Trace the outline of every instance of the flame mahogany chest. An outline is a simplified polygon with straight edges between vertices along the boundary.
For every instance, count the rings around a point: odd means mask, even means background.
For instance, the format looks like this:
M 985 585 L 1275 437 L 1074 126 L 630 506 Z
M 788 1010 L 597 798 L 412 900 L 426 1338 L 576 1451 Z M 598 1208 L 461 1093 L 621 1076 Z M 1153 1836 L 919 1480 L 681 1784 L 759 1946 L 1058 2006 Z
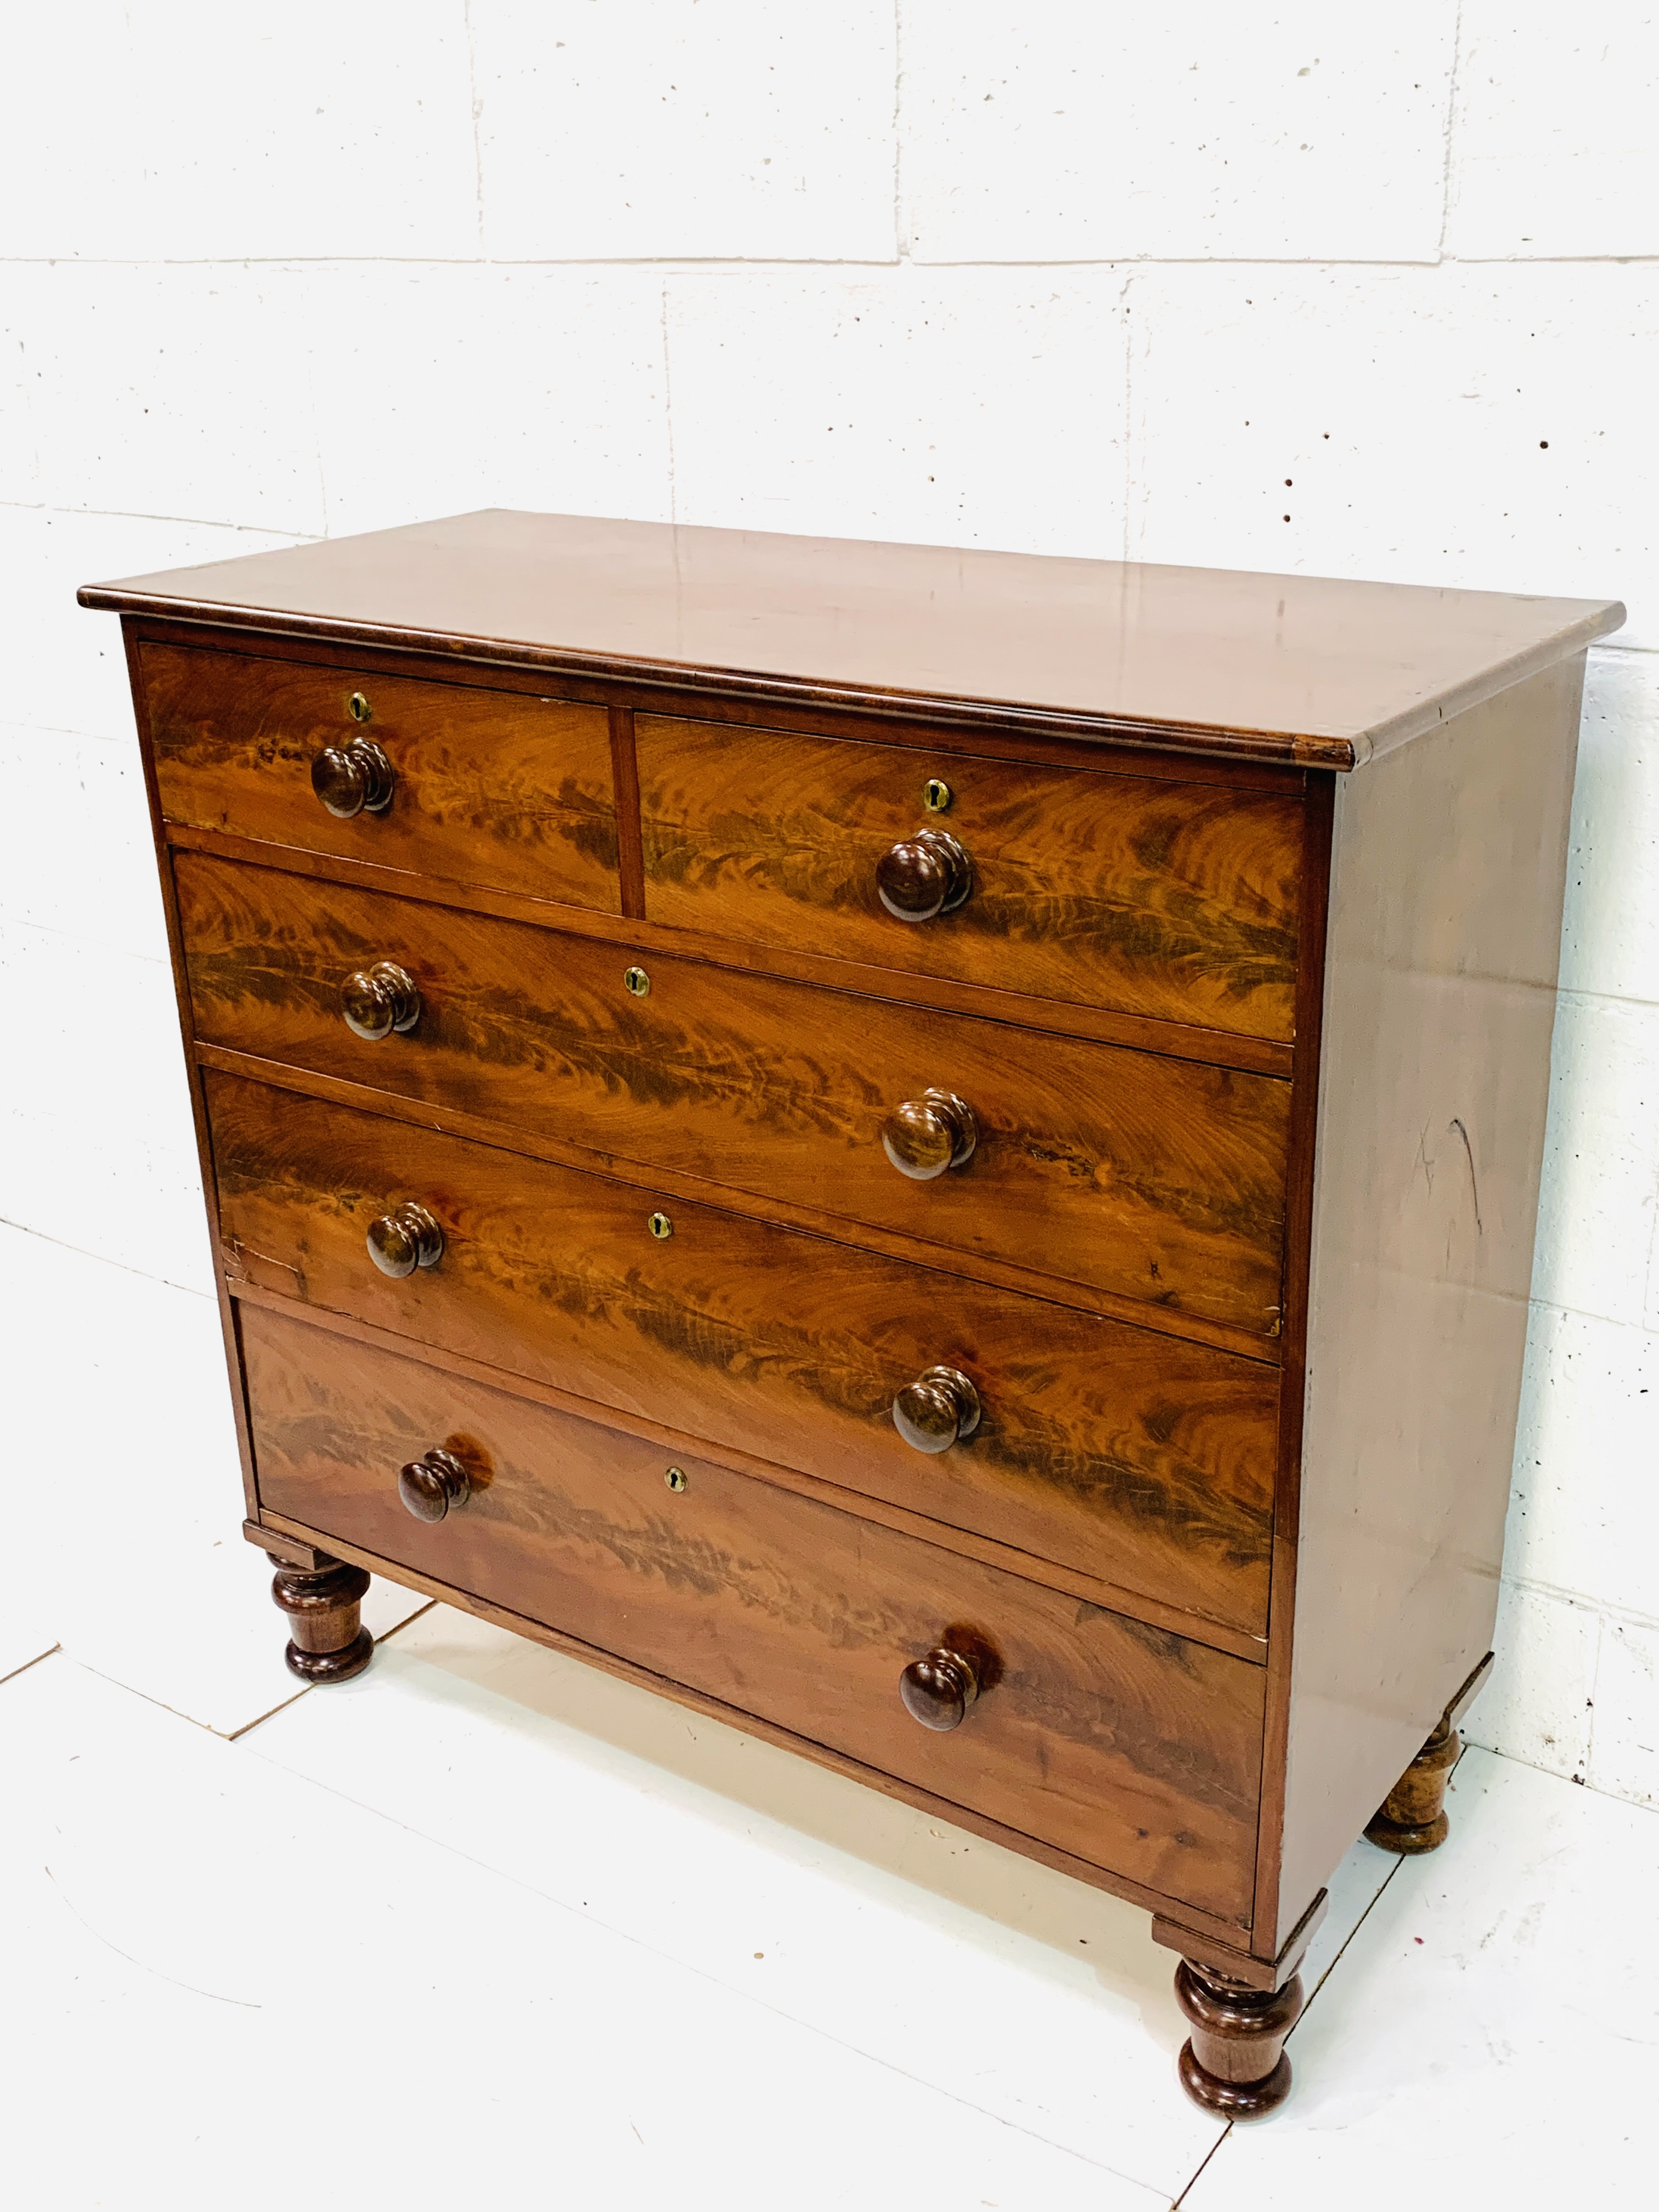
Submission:
M 1333 1869 L 1362 1830 L 1389 1849 L 1432 1849 L 1460 1713 L 1489 1665 L 1531 1270 L 1575 747 L 1586 645 L 1623 619 L 1617 605 L 495 512 L 85 589 L 82 602 L 122 615 L 216 1245 L 250 1539 L 271 1554 L 295 1673 L 326 1683 L 369 1662 L 358 1606 L 370 1571 L 435 1595 L 720 1717 L 1151 1909 L 1192 2029 L 1181 2077 L 1210 2109 L 1248 2118 L 1284 2097 L 1303 1953 Z

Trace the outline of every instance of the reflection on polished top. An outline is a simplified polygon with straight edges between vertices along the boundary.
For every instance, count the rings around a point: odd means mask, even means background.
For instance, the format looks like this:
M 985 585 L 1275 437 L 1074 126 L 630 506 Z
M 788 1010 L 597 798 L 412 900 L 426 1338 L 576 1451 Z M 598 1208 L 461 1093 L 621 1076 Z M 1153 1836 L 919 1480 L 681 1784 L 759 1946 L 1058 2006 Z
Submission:
M 489 510 L 427 523 L 85 588 L 88 606 L 177 616 L 349 641 L 430 647 L 475 659 L 672 681 L 764 700 L 804 697 L 853 709 L 910 708 L 958 723 L 985 718 L 1085 738 L 1149 734 L 1179 750 L 1348 769 L 1620 628 L 1619 603 L 1485 592 Z

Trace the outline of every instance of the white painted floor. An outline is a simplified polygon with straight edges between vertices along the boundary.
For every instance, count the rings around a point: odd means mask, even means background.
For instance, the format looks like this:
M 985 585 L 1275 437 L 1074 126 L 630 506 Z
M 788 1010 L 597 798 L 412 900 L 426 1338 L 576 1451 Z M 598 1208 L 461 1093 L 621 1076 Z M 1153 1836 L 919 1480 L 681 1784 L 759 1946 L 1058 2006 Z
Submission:
M 1272 2120 L 1225 2131 L 1188 2103 L 1174 2077 L 1183 2028 L 1146 1916 L 752 1740 L 381 1583 L 365 1610 L 384 1642 L 357 1682 L 305 1692 L 285 1672 L 266 1563 L 241 1540 L 216 1317 L 209 1301 L 0 1231 L 0 1336 L 22 1389 L 9 1407 L 10 1572 L 0 1619 L 0 2197 L 8 2212 L 404 2211 L 469 2203 L 590 2212 L 710 2207 L 723 2212 L 1340 2212 L 1654 2200 L 1650 2149 L 1638 2136 L 1659 2041 L 1659 1815 L 1477 1751 L 1453 1777 L 1451 1838 L 1438 1854 L 1405 1863 L 1357 1844 L 1304 1975 L 1315 1995 L 1291 2041 L 1296 2094 Z M 73 1339 L 76 1389 L 42 1388 Z

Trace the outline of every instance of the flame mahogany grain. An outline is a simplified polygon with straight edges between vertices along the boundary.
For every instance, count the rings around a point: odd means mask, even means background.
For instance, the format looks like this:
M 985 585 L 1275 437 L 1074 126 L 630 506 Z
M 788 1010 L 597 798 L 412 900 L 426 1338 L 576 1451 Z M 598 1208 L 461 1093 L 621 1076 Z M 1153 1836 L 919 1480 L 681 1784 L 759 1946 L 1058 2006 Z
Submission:
M 473 1591 L 997 1820 L 1219 1918 L 1243 1919 L 1250 1908 L 1263 1692 L 1260 1668 L 717 1467 L 688 1458 L 682 1495 L 665 1487 L 663 1455 L 647 1444 L 258 1309 L 243 1312 L 244 1348 L 262 1506 Z M 900 1675 L 917 1656 L 966 1629 L 997 1658 L 996 1674 L 965 1726 L 946 1736 L 916 1727 L 900 1698 Z M 398 1470 L 435 1443 L 488 1474 L 461 1511 L 432 1525 L 412 1519 L 398 1499 Z
M 619 947 L 181 852 L 174 862 L 198 1035 L 207 1042 L 465 1111 L 500 1124 L 547 1125 L 606 1160 L 613 1154 L 836 1215 L 923 1238 L 972 1261 L 975 1254 L 1158 1307 L 1166 1322 L 1188 1313 L 1270 1340 L 1279 1328 L 1289 1086 L 1277 1079 L 1048 1036 L 648 956 L 649 995 L 629 996 Z M 973 1160 L 936 1182 L 914 1183 L 893 1171 L 880 1141 L 889 1109 L 938 1083 L 971 1104 L 980 1133 Z M 422 1017 L 410 1035 L 368 1042 L 351 1035 L 338 1012 L 341 979 L 391 957 L 418 986 Z
M 805 949 L 930 975 L 1290 1042 L 1292 1036 L 1304 808 L 1297 798 L 986 760 L 641 714 L 635 729 L 647 918 L 784 949 Z M 901 921 L 883 908 L 877 876 L 890 848 L 924 830 L 948 832 L 972 856 L 972 889 L 961 905 L 924 922 Z M 943 779 L 954 794 L 948 812 L 925 814 L 921 793 L 928 777 Z
M 140 649 L 161 805 L 167 822 L 619 914 L 618 840 L 609 721 L 605 708 L 466 684 L 417 682 L 360 665 L 351 672 L 149 641 Z M 323 749 L 343 745 L 360 731 L 386 751 L 396 780 L 386 811 L 337 818 L 320 803 L 312 787 L 312 763 Z M 345 703 L 358 690 L 370 700 L 371 718 L 360 726 Z
M 759 1455 L 1255 1634 L 1266 1629 L 1278 1382 L 1273 1368 L 676 1199 L 663 1203 L 675 1233 L 659 1242 L 645 1228 L 657 1196 L 639 1188 L 209 1073 L 205 1078 L 227 1273 L 310 1304 Z M 931 1458 L 907 1446 L 891 1417 L 896 1395 L 939 1363 L 969 1372 L 981 1398 L 981 1419 L 971 1437 Z M 364 1237 L 375 1220 L 410 1200 L 430 1210 L 443 1231 L 441 1261 L 392 1281 L 369 1262 Z

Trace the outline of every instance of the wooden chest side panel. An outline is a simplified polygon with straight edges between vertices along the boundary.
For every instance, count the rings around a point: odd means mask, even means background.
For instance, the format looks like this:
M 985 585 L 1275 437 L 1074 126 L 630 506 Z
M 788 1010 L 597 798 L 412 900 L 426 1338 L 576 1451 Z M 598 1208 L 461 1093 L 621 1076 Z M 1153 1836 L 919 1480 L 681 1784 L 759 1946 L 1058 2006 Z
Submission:
M 1583 657 L 1531 679 L 1339 784 L 1328 941 L 1279 1936 L 1291 1928 L 1491 1644 L 1510 1480 L 1545 1131 L 1560 926 L 1583 671 Z
M 158 789 L 167 821 L 614 914 L 620 913 L 617 823 L 605 708 L 464 683 L 434 683 L 384 674 L 368 663 L 356 671 L 150 642 L 140 648 Z M 372 712 L 362 732 L 386 750 L 397 781 L 386 811 L 337 819 L 319 803 L 310 785 L 312 761 L 324 747 L 345 745 L 358 730 L 346 707 L 354 690 L 368 697 Z
M 244 1346 L 262 1504 L 553 1626 L 1221 1918 L 1247 1917 L 1254 1873 L 1262 1670 L 702 1462 L 688 1461 L 684 1493 L 669 1492 L 659 1449 L 258 1310 L 243 1310 Z M 900 1670 L 951 1629 L 975 1637 L 995 1656 L 987 1691 L 963 1728 L 939 1736 L 910 1721 L 896 1694 Z M 483 1482 L 469 1504 L 434 1527 L 410 1519 L 397 1501 L 398 1465 L 443 1443 Z
M 1060 769 L 642 714 L 636 726 L 647 915 L 653 920 L 785 948 L 821 949 L 848 958 L 1287 1042 L 1292 1035 L 1303 808 L 1299 798 Z M 875 891 L 875 865 L 888 846 L 931 823 L 962 841 L 974 860 L 974 890 L 959 910 L 917 926 L 884 912 Z M 949 811 L 930 816 L 921 796 L 930 778 L 950 787 Z
M 1255 1636 L 1266 1632 L 1278 1374 L 1273 1368 L 696 1205 L 654 1198 L 651 1191 L 210 1073 L 206 1079 L 225 1268 L 240 1279 L 833 1482 Z M 974 1436 L 933 1456 L 906 1445 L 890 1419 L 897 1391 L 938 1363 L 973 1377 L 984 1410 Z M 379 1273 L 364 1249 L 369 1223 L 410 1198 L 429 1208 L 445 1233 L 441 1261 L 397 1281 Z M 673 1223 L 671 1238 L 653 1239 L 646 1218 L 659 1203 Z

